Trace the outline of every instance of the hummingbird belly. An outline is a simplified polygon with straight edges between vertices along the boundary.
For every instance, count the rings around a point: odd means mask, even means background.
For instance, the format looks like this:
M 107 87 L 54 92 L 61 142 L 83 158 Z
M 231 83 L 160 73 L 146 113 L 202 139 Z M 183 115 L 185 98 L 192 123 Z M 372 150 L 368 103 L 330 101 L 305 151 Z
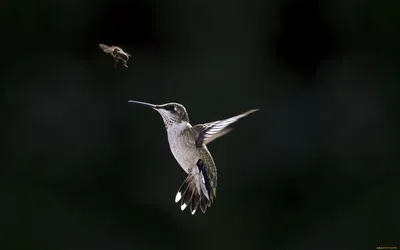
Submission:
M 203 160 L 209 168 L 215 169 L 215 165 L 213 160 L 206 146 L 204 145 L 201 147 L 196 147 L 195 136 L 190 129 L 192 127 L 189 123 L 183 122 L 185 123 L 179 123 L 173 126 L 168 129 L 168 139 L 170 146 L 171 151 L 177 161 L 185 172 L 189 174 L 192 168 L 196 167 L 199 159 Z
M 174 138 L 173 140 L 169 140 L 171 151 L 177 161 L 182 168 L 186 173 L 189 173 L 189 169 L 190 169 L 195 166 L 198 160 L 198 150 L 194 145 L 194 143 L 191 145 L 186 141 L 181 138 Z

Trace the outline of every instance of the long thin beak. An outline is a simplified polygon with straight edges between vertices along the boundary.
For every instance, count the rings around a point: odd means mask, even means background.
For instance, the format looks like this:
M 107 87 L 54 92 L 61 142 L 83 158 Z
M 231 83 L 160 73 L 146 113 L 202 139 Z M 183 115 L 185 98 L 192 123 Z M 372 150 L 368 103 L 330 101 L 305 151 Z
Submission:
M 133 100 L 129 100 L 128 102 L 133 103 L 141 104 L 148 107 L 155 109 L 157 109 L 157 105 L 152 104 L 144 102 L 137 101 Z

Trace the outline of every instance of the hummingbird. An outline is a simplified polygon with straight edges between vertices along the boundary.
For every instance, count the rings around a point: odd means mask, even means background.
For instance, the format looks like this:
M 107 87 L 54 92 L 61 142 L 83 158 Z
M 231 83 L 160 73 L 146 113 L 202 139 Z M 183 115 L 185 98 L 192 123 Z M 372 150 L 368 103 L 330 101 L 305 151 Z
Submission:
M 210 207 L 216 197 L 217 179 L 217 171 L 216 166 L 207 146 L 212 141 L 226 134 L 232 130 L 229 125 L 246 116 L 258 110 L 259 109 L 253 109 L 239 115 L 226 119 L 192 126 L 189 122 L 189 116 L 184 106 L 174 102 L 158 105 L 132 100 L 127 102 L 140 104 L 151 108 L 157 111 L 162 117 L 167 133 L 170 148 L 173 155 L 183 170 L 187 173 L 187 177 L 181 185 L 175 197 L 175 203 L 181 202 L 180 207 L 182 211 L 189 206 L 191 214 L 195 214 L 196 210 L 200 207 L 201 211 L 205 214 L 207 207 Z

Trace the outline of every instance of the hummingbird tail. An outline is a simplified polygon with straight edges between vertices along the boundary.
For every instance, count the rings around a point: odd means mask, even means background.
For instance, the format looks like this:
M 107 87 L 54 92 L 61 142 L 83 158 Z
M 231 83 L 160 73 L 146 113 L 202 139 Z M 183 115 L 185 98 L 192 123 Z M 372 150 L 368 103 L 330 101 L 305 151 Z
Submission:
M 192 216 L 196 211 L 199 206 L 201 210 L 205 214 L 207 207 L 211 206 L 211 202 L 209 198 L 207 189 L 203 188 L 204 187 L 198 188 L 201 184 L 200 177 L 199 175 L 188 175 L 188 176 L 180 187 L 175 199 L 175 202 L 179 202 L 181 199 L 181 209 L 182 211 L 189 206 L 191 211 Z

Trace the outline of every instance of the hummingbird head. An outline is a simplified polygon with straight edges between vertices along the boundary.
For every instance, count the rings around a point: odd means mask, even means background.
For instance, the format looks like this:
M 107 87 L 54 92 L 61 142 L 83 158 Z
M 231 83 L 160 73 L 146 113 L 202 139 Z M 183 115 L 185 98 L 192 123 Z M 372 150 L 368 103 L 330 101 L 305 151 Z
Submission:
M 182 122 L 189 122 L 189 120 L 188 115 L 184 106 L 178 103 L 172 103 L 174 102 L 158 105 L 156 105 L 148 103 L 138 101 L 130 100 L 129 102 L 141 104 L 152 108 L 158 112 L 161 116 L 163 120 L 166 127 L 167 128 L 174 124 L 178 124 Z

